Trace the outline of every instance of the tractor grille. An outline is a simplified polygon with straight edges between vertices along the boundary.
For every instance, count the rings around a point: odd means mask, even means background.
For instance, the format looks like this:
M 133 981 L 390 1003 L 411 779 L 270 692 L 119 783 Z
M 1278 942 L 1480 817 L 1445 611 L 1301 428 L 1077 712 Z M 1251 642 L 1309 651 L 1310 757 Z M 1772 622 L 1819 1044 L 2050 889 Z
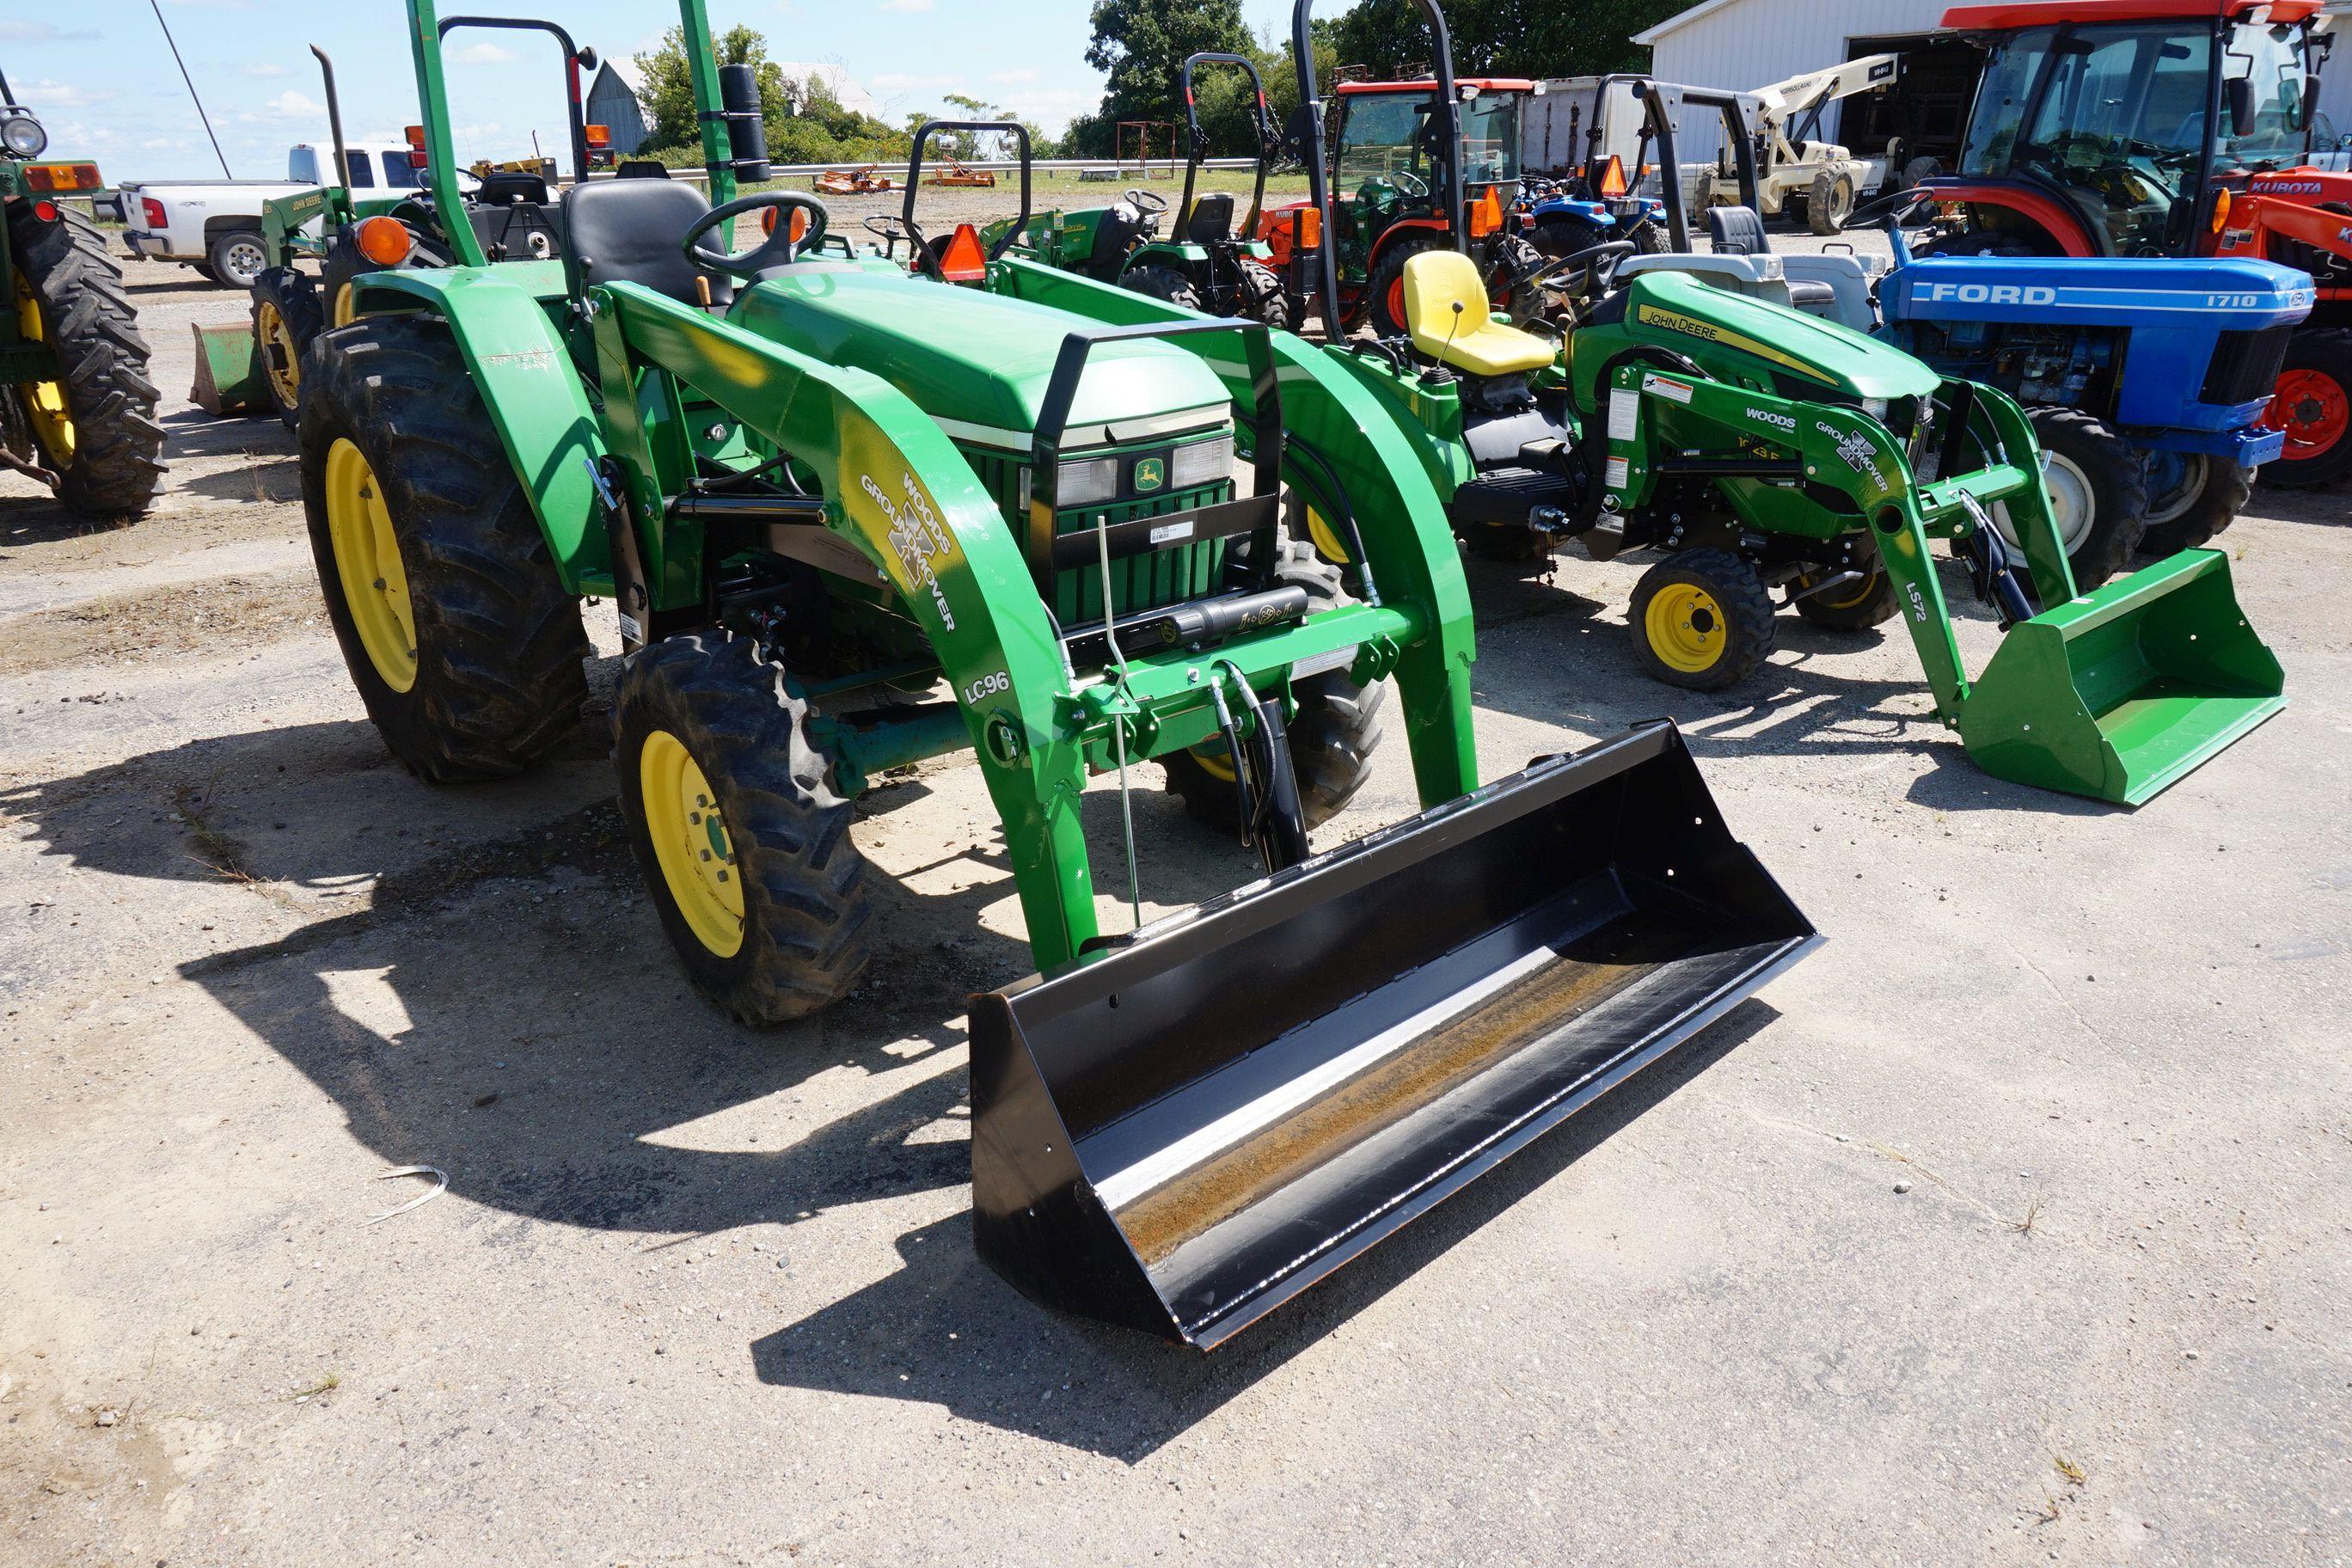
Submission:
M 2221 335 L 2200 395 L 2205 404 L 2227 406 L 2267 398 L 2274 388 L 2294 326 L 2286 324 L 2252 331 L 2224 331 Z
M 1116 611 L 1119 616 L 1190 602 L 1211 595 L 1220 587 L 1227 541 L 1217 539 L 1112 561 L 1109 567 Z M 1234 499 L 1234 484 L 1228 479 L 1217 482 L 1100 506 L 1065 509 L 1055 519 L 1058 535 L 1092 531 L 1098 517 L 1113 524 L 1141 518 L 1171 514 Z M 1019 537 L 1026 537 L 1025 461 L 1016 455 L 968 447 L 962 451 Z M 1098 564 L 1055 573 L 1049 603 L 1056 620 L 1066 628 L 1102 619 L 1102 574 Z

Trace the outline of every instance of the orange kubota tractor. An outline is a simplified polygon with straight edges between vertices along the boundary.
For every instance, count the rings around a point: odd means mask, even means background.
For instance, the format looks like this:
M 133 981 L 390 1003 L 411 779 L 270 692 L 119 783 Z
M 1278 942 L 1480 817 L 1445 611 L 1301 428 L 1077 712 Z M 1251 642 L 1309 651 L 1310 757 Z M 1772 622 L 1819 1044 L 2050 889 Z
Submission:
M 1936 253 L 2138 257 L 2244 256 L 2306 270 L 2317 285 L 2317 306 L 2301 326 L 2271 329 L 2286 336 L 2265 424 L 2285 434 L 2284 453 L 2262 476 L 2281 484 L 2315 487 L 2352 475 L 2352 174 L 2315 166 L 2312 142 L 2318 68 L 2332 43 L 2321 0 L 2031 0 L 1953 8 L 1943 24 L 1982 43 L 1989 56 L 1956 176 L 1927 182 L 1938 200 L 1960 205 L 1965 221 L 1929 247 Z M 2253 341 L 2238 346 L 2249 366 L 2278 356 L 2280 343 Z

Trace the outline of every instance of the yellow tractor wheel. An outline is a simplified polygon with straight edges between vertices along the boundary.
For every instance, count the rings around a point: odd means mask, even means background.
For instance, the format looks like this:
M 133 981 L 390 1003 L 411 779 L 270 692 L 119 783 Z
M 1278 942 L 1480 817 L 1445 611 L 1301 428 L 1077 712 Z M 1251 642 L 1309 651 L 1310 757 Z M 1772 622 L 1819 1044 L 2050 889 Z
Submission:
M 1770 655 L 1775 637 L 1774 604 L 1755 566 L 1738 556 L 1714 548 L 1682 552 L 1652 567 L 1637 583 L 1631 603 L 1631 626 L 1642 662 L 1654 678 L 1685 689 L 1709 691 L 1726 689 L 1748 677 Z

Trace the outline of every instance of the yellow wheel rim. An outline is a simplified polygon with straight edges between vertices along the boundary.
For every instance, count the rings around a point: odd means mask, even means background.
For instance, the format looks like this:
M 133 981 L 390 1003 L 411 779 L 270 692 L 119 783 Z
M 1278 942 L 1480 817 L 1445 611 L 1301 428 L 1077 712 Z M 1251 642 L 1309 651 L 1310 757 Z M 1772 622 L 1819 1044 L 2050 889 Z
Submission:
M 406 692 L 414 686 L 418 669 L 416 632 L 404 568 L 382 488 L 362 453 L 349 438 L 336 438 L 326 463 L 325 499 L 331 544 L 343 595 L 355 632 L 378 676 L 394 691 Z
M 264 300 L 257 306 L 256 329 L 264 349 L 262 359 L 266 374 L 280 405 L 290 409 L 299 403 L 299 351 L 281 310 L 275 301 Z
M 1342 564 L 1349 563 L 1351 559 L 1349 551 L 1330 525 L 1316 509 L 1309 507 L 1306 511 L 1310 539 L 1318 552 L 1325 560 Z
M 1221 740 L 1191 749 L 1190 754 L 1197 764 L 1213 778 L 1228 784 L 1235 782 L 1236 776 L 1230 752 Z
M 61 470 L 72 464 L 77 447 L 76 431 L 60 382 L 39 382 L 18 384 L 35 438 L 52 465 Z M 16 276 L 17 323 L 21 338 L 29 344 L 47 342 L 40 304 L 28 280 L 20 270 Z
M 646 828 L 673 901 L 698 942 L 718 958 L 732 957 L 743 944 L 745 907 L 732 845 L 708 779 L 685 745 L 668 731 L 656 730 L 648 735 L 640 752 L 639 774 Z
M 1880 575 L 1874 571 L 1864 574 L 1863 581 L 1849 595 L 1842 598 L 1827 595 L 1815 595 L 1812 602 L 1825 608 L 1841 610 L 1857 607 L 1865 602 L 1878 588 Z
M 1649 646 L 1663 663 L 1684 674 L 1704 672 L 1721 659 L 1727 647 L 1727 622 L 1718 602 L 1705 589 L 1690 583 L 1668 583 L 1650 599 L 1644 616 L 1644 630 Z
M 332 300 L 331 317 L 332 325 L 340 327 L 350 324 L 355 318 L 353 284 L 347 282 L 338 288 Z

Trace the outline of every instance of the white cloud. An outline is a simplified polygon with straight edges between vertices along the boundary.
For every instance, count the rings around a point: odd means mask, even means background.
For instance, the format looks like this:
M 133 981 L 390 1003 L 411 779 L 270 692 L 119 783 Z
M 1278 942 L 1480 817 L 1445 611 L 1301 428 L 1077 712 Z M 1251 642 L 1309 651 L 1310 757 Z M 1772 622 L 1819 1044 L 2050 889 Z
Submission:
M 94 29 L 62 30 L 48 22 L 15 18 L 0 18 L 0 42 L 14 44 L 35 44 L 61 41 L 89 41 L 97 39 L 101 36 Z
M 518 58 L 513 52 L 493 42 L 483 40 L 468 44 L 447 57 L 456 63 L 471 66 L 512 64 Z
M 117 98 L 119 94 L 111 89 L 91 89 L 42 78 L 18 89 L 27 106 L 65 110 L 82 109 Z
M 1034 82 L 1040 79 L 1040 73 L 1034 68 L 1022 68 L 992 73 L 988 79 L 992 83 L 999 85 L 1013 85 Z
M 961 79 L 945 75 L 919 75 L 903 72 L 882 72 L 866 79 L 868 85 L 875 89 L 887 92 L 901 92 L 925 89 L 943 89 L 956 86 Z
M 882 0 L 879 9 L 884 12 L 910 13 L 930 13 L 934 8 L 933 0 Z
M 289 119 L 319 117 L 325 113 L 324 106 L 299 90 L 289 89 L 267 101 L 265 112 L 273 117 Z
M 287 68 L 280 64 L 257 61 L 242 64 L 234 68 L 243 76 L 258 79 L 271 79 L 283 78 L 288 75 Z

